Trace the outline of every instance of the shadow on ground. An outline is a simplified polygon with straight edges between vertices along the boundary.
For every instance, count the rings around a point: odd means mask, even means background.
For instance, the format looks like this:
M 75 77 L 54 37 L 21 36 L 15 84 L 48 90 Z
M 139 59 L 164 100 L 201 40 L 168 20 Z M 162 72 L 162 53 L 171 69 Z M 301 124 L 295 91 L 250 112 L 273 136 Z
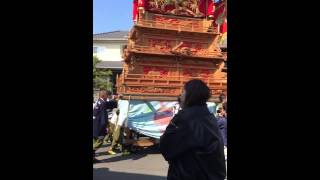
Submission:
M 142 158 L 148 155 L 149 154 L 158 154 L 160 153 L 158 144 L 144 149 L 138 150 L 134 153 L 129 154 L 131 155 L 121 156 L 120 154 L 116 156 L 112 156 L 106 159 L 102 160 L 102 163 L 110 162 L 114 162 L 119 161 L 131 159 L 133 160 L 137 160 Z M 96 156 L 107 155 L 107 152 L 101 152 L 96 154 L 98 155 Z
M 160 176 L 149 175 L 141 174 L 128 173 L 116 172 L 109 171 L 109 169 L 107 168 L 99 168 L 97 169 L 93 169 L 93 180 L 166 180 L 166 177 Z

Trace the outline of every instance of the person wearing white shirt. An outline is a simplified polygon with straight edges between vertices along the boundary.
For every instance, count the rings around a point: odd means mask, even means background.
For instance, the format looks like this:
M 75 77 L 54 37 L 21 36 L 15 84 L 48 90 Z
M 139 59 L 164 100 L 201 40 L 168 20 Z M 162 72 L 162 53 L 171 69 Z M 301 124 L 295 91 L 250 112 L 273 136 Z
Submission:
M 109 121 L 108 134 L 105 136 L 104 140 L 104 144 L 108 144 L 110 140 L 111 143 L 113 139 L 113 135 L 115 128 L 115 127 L 117 123 L 118 118 L 119 110 L 118 108 L 114 108 L 112 111 L 112 116 Z

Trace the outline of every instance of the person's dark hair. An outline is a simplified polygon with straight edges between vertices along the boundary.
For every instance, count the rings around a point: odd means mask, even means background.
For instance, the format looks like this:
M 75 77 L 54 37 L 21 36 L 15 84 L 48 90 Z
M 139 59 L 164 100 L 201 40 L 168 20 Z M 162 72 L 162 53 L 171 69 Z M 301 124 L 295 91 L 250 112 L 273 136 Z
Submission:
M 123 94 L 119 94 L 118 97 L 119 100 L 123 100 L 124 97 Z
M 181 96 L 180 94 L 177 98 L 178 103 L 181 104 L 181 97 L 179 96 Z
M 184 107 L 188 107 L 198 105 L 205 105 L 208 100 L 211 96 L 210 90 L 206 84 L 202 81 L 198 79 L 194 79 L 187 82 L 184 87 L 185 92 L 185 96 Z
M 107 95 L 112 95 L 111 91 L 107 90 L 109 91 L 106 91 Z

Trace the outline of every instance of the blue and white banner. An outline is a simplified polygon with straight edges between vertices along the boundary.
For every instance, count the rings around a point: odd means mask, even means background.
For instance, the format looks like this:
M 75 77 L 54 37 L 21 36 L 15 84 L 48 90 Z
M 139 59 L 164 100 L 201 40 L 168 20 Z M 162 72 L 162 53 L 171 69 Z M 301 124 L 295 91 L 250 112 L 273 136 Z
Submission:
M 165 130 L 170 121 L 174 115 L 174 108 L 178 102 L 147 101 L 135 100 L 130 100 L 130 102 L 127 100 L 119 100 L 119 103 L 118 103 L 120 111 L 118 122 L 119 125 L 124 125 L 133 130 L 137 132 L 145 135 L 151 137 L 159 139 Z M 215 112 L 215 108 L 216 104 L 214 103 L 208 102 L 208 108 L 211 113 Z

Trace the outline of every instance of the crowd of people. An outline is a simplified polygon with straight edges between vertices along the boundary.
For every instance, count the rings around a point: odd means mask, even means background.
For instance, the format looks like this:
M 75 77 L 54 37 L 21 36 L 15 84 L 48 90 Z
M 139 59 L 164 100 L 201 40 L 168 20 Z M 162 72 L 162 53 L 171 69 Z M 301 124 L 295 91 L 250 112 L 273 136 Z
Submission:
M 124 139 L 129 139 L 132 135 L 131 131 L 124 127 L 124 122 L 119 120 L 118 115 L 119 117 L 118 100 L 122 98 L 121 96 L 113 95 L 110 91 L 100 90 L 99 93 L 99 97 L 97 101 L 93 103 L 93 163 L 101 162 L 95 158 L 97 150 L 103 145 L 109 145 L 107 152 L 112 155 L 117 154 L 117 150 L 124 155 L 128 155 L 129 151 Z
M 167 180 L 193 180 L 197 179 L 206 180 L 223 180 L 226 176 L 227 126 L 227 98 L 225 94 L 219 95 L 219 103 L 217 104 L 215 113 L 211 113 L 206 104 L 211 95 L 208 87 L 203 81 L 194 79 L 185 84 L 182 93 L 178 98 L 178 102 L 179 106 L 174 107 L 175 114 L 160 139 L 160 151 L 169 164 L 168 176 Z M 94 163 L 100 162 L 95 158 L 96 150 L 104 144 L 110 144 L 107 152 L 110 154 L 116 154 L 115 149 L 119 149 L 125 155 L 129 148 L 124 141 L 128 139 L 132 138 L 132 132 L 124 126 L 123 122 L 119 122 L 119 117 L 118 101 L 122 96 L 111 96 L 111 92 L 103 90 L 99 92 L 99 99 L 93 104 L 93 157 Z M 112 113 L 112 117 L 108 119 L 108 110 Z

